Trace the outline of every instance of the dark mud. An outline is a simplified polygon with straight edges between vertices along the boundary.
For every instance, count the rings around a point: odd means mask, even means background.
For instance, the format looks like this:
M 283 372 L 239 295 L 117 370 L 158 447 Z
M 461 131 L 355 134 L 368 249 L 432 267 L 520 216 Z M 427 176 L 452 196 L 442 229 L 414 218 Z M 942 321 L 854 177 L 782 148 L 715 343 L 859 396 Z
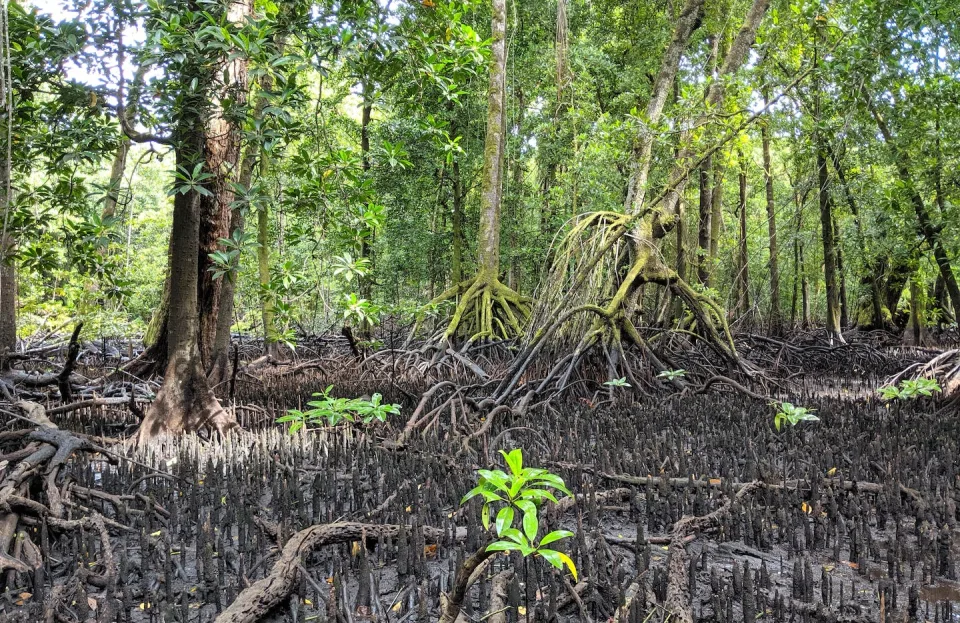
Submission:
M 389 443 L 403 423 L 357 431 L 288 436 L 270 421 L 285 408 L 300 405 L 314 388 L 300 378 L 300 391 L 292 394 L 285 381 L 237 392 L 239 401 L 259 403 L 239 413 L 252 432 L 222 445 L 193 438 L 133 458 L 172 475 L 162 476 L 139 464 L 77 459 L 66 476 L 84 488 L 134 497 L 123 514 L 104 498 L 82 500 L 130 531 L 113 530 L 112 546 L 120 567 L 116 621 L 210 622 L 246 587 L 270 570 L 277 546 L 298 530 L 316 523 L 351 521 L 405 526 L 399 536 L 324 547 L 306 557 L 296 594 L 270 615 L 274 621 L 436 621 L 441 593 L 449 589 L 458 564 L 481 544 L 478 506 L 459 507 L 460 497 L 475 484 L 474 469 L 500 464 L 497 449 L 523 447 L 527 465 L 549 466 L 563 476 L 580 500 L 568 512 L 548 514 L 548 527 L 564 526 L 578 533 L 566 546 L 581 572 L 576 587 L 541 560 L 500 556 L 471 592 L 467 620 L 480 620 L 489 603 L 490 579 L 505 567 L 517 570 L 508 591 L 507 620 L 609 620 L 632 587 L 640 596 L 626 621 L 670 620 L 663 606 L 668 585 L 666 536 L 683 515 L 703 515 L 720 506 L 743 483 L 759 480 L 771 484 L 734 507 L 715 535 L 688 543 L 692 611 L 697 621 L 960 621 L 957 575 L 960 570 L 960 417 L 940 413 L 930 401 L 890 407 L 869 396 L 862 383 L 833 378 L 806 381 L 792 401 L 816 409 L 821 421 L 776 433 L 770 406 L 732 393 L 626 404 L 623 397 L 593 410 L 586 400 L 495 423 L 489 434 L 467 446 L 445 421 L 400 448 Z M 104 554 L 96 533 L 55 531 L 41 524 L 30 537 L 48 553 L 37 574 L 8 574 L 0 612 L 2 621 L 96 621 L 108 609 L 101 579 Z M 132 422 L 122 409 L 105 407 L 73 413 L 58 421 L 63 428 L 114 435 Z M 350 396 L 379 390 L 411 410 L 413 402 L 403 390 L 361 381 L 337 390 Z M 424 540 L 419 526 L 441 528 L 446 534 L 435 547 Z

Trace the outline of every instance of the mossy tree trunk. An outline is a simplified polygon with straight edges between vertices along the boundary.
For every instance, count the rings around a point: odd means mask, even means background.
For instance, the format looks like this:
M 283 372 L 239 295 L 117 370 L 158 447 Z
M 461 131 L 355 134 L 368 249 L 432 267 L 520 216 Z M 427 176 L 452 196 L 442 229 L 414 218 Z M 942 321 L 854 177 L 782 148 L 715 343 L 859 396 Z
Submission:
M 927 243 L 932 248 L 935 261 L 954 309 L 960 311 L 960 288 L 952 268 L 950 259 L 941 236 L 942 225 L 935 225 L 931 213 L 916 186 L 908 166 L 909 159 L 902 153 L 886 121 L 879 112 L 868 93 L 866 97 L 869 109 L 891 154 L 893 162 L 908 199 L 916 215 L 919 232 Z
M 459 296 L 459 302 L 447 327 L 440 337 L 442 343 L 459 336 L 474 340 L 518 337 L 521 333 L 529 312 L 529 299 L 519 295 L 499 281 L 500 265 L 500 231 L 503 188 L 505 138 L 504 104 L 506 80 L 506 0 L 492 0 L 492 36 L 488 93 L 488 103 L 483 166 L 481 174 L 480 211 L 478 242 L 478 268 L 475 276 L 455 284 L 433 300 L 430 306 Z

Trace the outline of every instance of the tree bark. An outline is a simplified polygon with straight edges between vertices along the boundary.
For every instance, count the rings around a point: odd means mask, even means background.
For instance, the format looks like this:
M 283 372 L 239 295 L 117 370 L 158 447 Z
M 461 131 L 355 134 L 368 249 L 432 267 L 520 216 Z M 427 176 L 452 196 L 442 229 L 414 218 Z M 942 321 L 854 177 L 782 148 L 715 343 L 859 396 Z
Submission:
M 699 210 L 698 233 L 697 276 L 700 283 L 705 286 L 709 285 L 710 263 L 710 243 L 712 208 L 711 170 L 712 166 L 712 156 L 708 156 L 699 171 Z
M 909 162 L 900 151 L 889 127 L 874 105 L 871 97 L 868 93 L 865 97 L 869 109 L 893 158 L 894 164 L 917 218 L 919 232 L 927 243 L 933 250 L 934 257 L 954 309 L 960 311 L 960 287 L 953 272 L 948 254 L 943 244 L 940 234 L 942 227 L 934 225 L 930 212 L 915 185 L 907 164 Z
M 668 97 L 671 92 L 683 53 L 692 34 L 699 25 L 705 0 L 687 0 L 676 19 L 676 26 L 671 40 L 662 58 L 660 67 L 645 112 L 644 123 L 635 146 L 632 162 L 632 170 L 625 202 L 625 208 L 628 213 L 637 214 L 644 208 L 645 196 L 656 135 L 653 129 L 659 122 Z
M 737 304 L 736 308 L 739 315 L 744 316 L 750 312 L 749 280 L 748 272 L 749 260 L 747 234 L 747 163 L 743 152 L 739 149 L 738 156 L 740 166 L 739 171 L 739 196 L 738 211 L 739 223 L 738 246 L 738 259 L 736 269 L 735 282 L 737 286 Z
M 506 0 L 492 0 L 492 36 L 487 118 L 482 177 L 478 248 L 480 272 L 491 278 L 497 278 L 499 273 L 500 215 L 502 201 L 504 145 L 503 137 L 506 60 L 505 30 L 506 26 Z
M 772 171 L 772 163 L 770 143 L 769 115 L 761 127 L 761 134 L 763 158 L 768 232 L 770 287 L 770 319 L 769 330 L 772 335 L 779 335 L 782 331 L 782 318 L 780 306 L 780 281 L 778 261 L 776 210 Z M 765 104 L 769 99 L 765 94 Z
M 454 284 L 460 283 L 464 279 L 463 272 L 464 230 L 464 208 L 463 203 L 464 197 L 459 160 L 455 158 L 452 165 L 451 179 L 453 212 L 452 216 L 451 279 Z
M 370 140 L 369 131 L 372 115 L 372 102 L 369 85 L 365 80 L 362 85 L 362 92 L 363 100 L 361 112 L 361 164 L 364 176 L 368 176 L 371 168 L 370 153 Z M 369 261 L 368 268 L 372 269 L 373 264 L 372 239 L 373 233 L 372 229 L 365 235 L 361 236 L 360 243 L 360 258 Z M 372 278 L 369 273 L 359 278 L 360 294 L 361 298 L 370 300 L 372 295 Z M 361 328 L 365 331 L 370 328 L 365 326 Z

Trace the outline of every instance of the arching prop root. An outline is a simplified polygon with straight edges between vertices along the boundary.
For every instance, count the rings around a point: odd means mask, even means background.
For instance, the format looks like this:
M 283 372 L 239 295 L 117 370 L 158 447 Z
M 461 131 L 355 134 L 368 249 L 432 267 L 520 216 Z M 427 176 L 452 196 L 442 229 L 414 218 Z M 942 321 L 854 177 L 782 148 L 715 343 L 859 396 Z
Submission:
M 566 357 L 559 357 L 553 368 L 534 390 L 538 395 L 548 391 L 561 392 L 570 386 L 572 378 L 592 350 L 602 350 L 609 379 L 624 378 L 639 388 L 640 382 L 627 357 L 627 347 L 636 346 L 651 370 L 647 382 L 669 369 L 664 357 L 654 351 L 634 324 L 640 289 L 644 284 L 655 284 L 668 288 L 672 295 L 683 302 L 694 322 L 692 331 L 684 331 L 705 344 L 721 362 L 722 370 L 711 372 L 711 377 L 720 371 L 755 376 L 756 370 L 738 355 L 722 308 L 705 295 L 698 292 L 662 263 L 650 238 L 629 244 L 622 240 L 634 222 L 629 216 L 607 213 L 597 213 L 585 217 L 575 225 L 559 247 L 544 296 L 534 314 L 526 345 L 493 396 L 498 405 L 507 402 L 519 391 L 529 391 L 530 387 L 520 387 L 520 382 L 539 355 L 556 350 L 556 346 L 576 344 Z M 687 385 L 678 377 L 665 375 L 666 381 L 679 391 Z M 625 263 L 630 269 L 622 276 L 618 267 Z M 595 303 L 604 298 L 608 299 L 604 305 Z M 551 297 L 550 292 L 563 292 Z
M 891 376 L 884 381 L 884 385 L 895 385 L 906 379 L 915 380 L 922 378 L 931 378 L 937 380 L 941 388 L 942 396 L 952 402 L 956 402 L 960 396 L 960 349 L 952 349 L 937 355 L 925 363 L 916 363 Z
M 486 271 L 480 271 L 475 277 L 463 281 L 448 289 L 432 300 L 426 307 L 434 308 L 447 301 L 459 299 L 457 305 L 445 330 L 434 338 L 435 342 L 446 343 L 458 337 L 466 338 L 473 342 L 482 340 L 507 339 L 521 336 L 530 312 L 531 299 L 516 292 L 499 281 L 496 275 Z M 411 335 L 416 334 L 420 327 L 419 321 Z

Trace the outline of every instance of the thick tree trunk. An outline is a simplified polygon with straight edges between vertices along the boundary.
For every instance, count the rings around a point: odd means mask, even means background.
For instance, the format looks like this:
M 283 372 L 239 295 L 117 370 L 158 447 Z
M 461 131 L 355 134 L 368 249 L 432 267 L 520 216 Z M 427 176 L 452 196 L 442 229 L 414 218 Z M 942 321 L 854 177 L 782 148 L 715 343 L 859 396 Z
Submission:
M 770 283 L 770 334 L 779 335 L 782 330 L 782 316 L 780 306 L 780 279 L 778 261 L 778 252 L 776 210 L 772 171 L 772 162 L 770 146 L 770 131 L 768 123 L 764 122 L 761 128 L 761 132 L 766 199 L 766 207 L 768 230 L 769 265 Z M 765 103 L 769 99 L 765 95 Z
M 142 443 L 164 433 L 174 434 L 210 427 L 222 433 L 238 426 L 235 417 L 222 409 L 213 392 L 207 377 L 207 368 L 214 362 L 224 278 L 214 280 L 208 269 L 212 263 L 208 255 L 219 248 L 219 239 L 229 236 L 234 194 L 230 184 L 232 175 L 236 174 L 240 151 L 240 129 L 225 115 L 224 102 L 246 92 L 246 61 L 238 57 L 212 67 L 201 83 L 210 95 L 209 111 L 187 106 L 181 109 L 174 136 L 177 170 L 192 171 L 200 158 L 210 177 L 205 184 L 207 195 L 193 190 L 175 196 L 170 246 L 169 285 L 169 311 L 166 315 L 167 361 L 163 384 L 140 426 L 138 440 Z M 239 23 L 251 11 L 252 3 L 248 1 L 230 4 L 228 18 L 233 23 Z
M 199 193 L 192 192 L 176 196 L 172 234 L 170 309 L 168 324 L 168 362 L 162 386 L 146 414 L 138 434 L 138 440 L 142 443 L 165 433 L 176 434 L 208 427 L 224 432 L 237 426 L 236 420 L 221 408 L 209 385 L 202 363 L 198 344 L 199 328 L 197 277 L 200 219 Z M 185 165 L 190 163 L 181 157 L 177 158 Z

